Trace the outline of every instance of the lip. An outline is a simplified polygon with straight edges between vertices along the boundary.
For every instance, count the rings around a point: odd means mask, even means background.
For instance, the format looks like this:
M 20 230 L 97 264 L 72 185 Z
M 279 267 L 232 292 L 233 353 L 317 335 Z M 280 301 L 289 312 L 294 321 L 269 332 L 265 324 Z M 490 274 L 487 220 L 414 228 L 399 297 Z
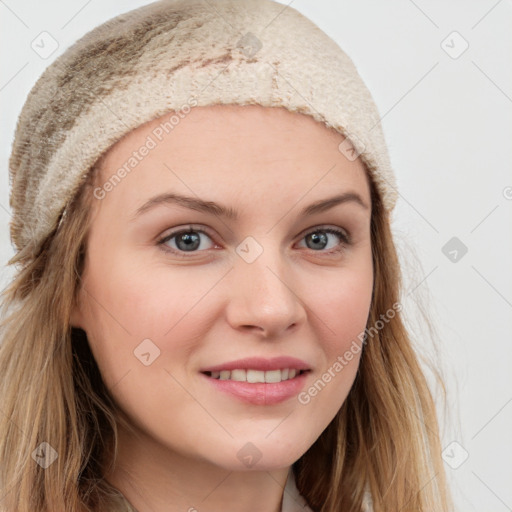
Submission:
M 295 396 L 304 388 L 305 383 L 310 371 L 306 371 L 303 373 L 295 376 L 294 378 L 276 383 L 252 383 L 228 380 L 221 380 L 210 377 L 203 373 L 200 374 L 202 378 L 207 379 L 208 382 L 218 390 L 230 395 L 246 403 L 257 405 L 271 405 L 278 404 Z
M 311 367 L 304 361 L 294 357 L 286 356 L 281 356 L 272 358 L 250 357 L 219 364 L 214 366 L 206 367 L 200 369 L 200 372 L 209 372 L 227 370 L 231 371 L 237 369 L 252 369 L 262 371 L 266 371 L 290 368 L 290 369 L 305 370 L 311 370 Z

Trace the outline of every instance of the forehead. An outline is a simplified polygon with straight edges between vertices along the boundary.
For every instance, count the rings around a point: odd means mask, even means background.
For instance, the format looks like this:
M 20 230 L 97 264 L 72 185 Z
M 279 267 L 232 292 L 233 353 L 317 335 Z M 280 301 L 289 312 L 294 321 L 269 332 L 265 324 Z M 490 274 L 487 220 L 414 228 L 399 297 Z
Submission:
M 367 171 L 360 158 L 350 161 L 338 148 L 345 137 L 307 115 L 291 112 L 282 107 L 217 105 L 205 107 L 194 107 L 188 113 L 179 115 L 166 114 L 131 131 L 107 151 L 102 159 L 99 178 L 100 186 L 108 181 L 121 167 L 128 171 L 120 184 L 116 186 L 115 195 L 134 204 L 152 193 L 175 189 L 209 198 L 213 189 L 222 195 L 242 193 L 251 190 L 265 189 L 274 193 L 290 191 L 294 196 L 306 194 L 314 189 L 322 194 L 348 190 L 357 190 L 366 202 L 370 203 Z

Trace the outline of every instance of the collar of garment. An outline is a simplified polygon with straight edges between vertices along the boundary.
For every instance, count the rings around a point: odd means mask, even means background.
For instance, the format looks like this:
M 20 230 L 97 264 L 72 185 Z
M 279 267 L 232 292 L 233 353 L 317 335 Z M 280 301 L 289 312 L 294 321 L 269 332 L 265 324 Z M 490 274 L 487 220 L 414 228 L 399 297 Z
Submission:
M 282 498 L 281 512 L 313 512 L 303 497 L 299 492 L 296 486 L 295 479 L 292 468 L 290 467 Z M 119 496 L 120 510 L 124 512 L 139 512 L 121 495 Z M 367 490 L 364 497 L 362 512 L 372 512 L 373 509 L 370 492 Z
M 288 476 L 284 490 L 281 509 L 281 512 L 313 512 L 311 508 L 307 504 L 304 498 L 300 494 L 296 486 L 295 480 L 292 468 L 290 468 L 289 471 Z
M 281 512 L 313 512 L 299 492 L 296 486 L 292 468 L 290 468 L 284 490 L 282 499 Z M 138 512 L 120 492 L 117 498 L 119 506 L 119 511 L 126 512 Z
M 284 491 L 282 503 L 281 512 L 313 512 L 305 500 L 300 494 L 296 486 L 292 468 L 290 468 Z M 373 505 L 368 485 L 367 484 L 363 500 L 361 512 L 373 512 Z

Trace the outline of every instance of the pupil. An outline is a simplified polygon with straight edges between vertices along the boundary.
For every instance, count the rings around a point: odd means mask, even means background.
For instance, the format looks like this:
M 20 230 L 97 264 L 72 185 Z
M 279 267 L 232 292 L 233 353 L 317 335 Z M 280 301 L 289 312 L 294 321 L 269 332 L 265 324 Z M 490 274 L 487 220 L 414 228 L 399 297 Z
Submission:
M 184 233 L 186 234 L 182 234 L 178 239 L 178 242 L 185 242 L 185 247 L 184 245 L 185 250 L 192 250 L 197 248 L 199 244 L 199 238 L 197 234 L 189 233 Z
M 310 235 L 311 238 L 315 244 L 320 242 L 321 243 L 326 243 L 326 235 L 327 234 L 323 233 L 320 235 L 314 233 Z M 313 248 L 317 248 L 319 247 L 315 247 Z

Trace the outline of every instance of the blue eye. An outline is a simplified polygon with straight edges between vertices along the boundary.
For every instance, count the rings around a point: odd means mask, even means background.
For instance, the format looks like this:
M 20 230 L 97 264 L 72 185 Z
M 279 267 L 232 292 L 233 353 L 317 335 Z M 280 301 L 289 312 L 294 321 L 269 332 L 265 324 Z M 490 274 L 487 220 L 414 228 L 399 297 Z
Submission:
M 349 234 L 339 229 L 331 228 L 317 228 L 305 234 L 302 240 L 308 240 L 310 243 L 306 246 L 315 252 L 321 252 L 328 255 L 342 252 L 347 246 L 351 244 L 351 239 Z M 211 241 L 211 237 L 203 230 L 190 226 L 185 230 L 179 230 L 172 232 L 161 239 L 156 243 L 165 251 L 176 255 L 180 257 L 186 257 L 185 252 L 202 252 L 197 250 L 201 245 L 201 235 L 206 235 Z M 328 245 L 329 239 L 329 235 L 335 235 L 341 242 L 335 243 L 334 247 L 326 251 L 324 246 Z M 176 239 L 173 243 L 174 247 L 168 247 L 167 242 Z
M 205 231 L 193 228 L 191 225 L 188 230 L 181 230 L 173 232 L 166 236 L 157 243 L 163 246 L 163 250 L 172 252 L 181 256 L 180 252 L 197 252 L 196 250 L 201 244 L 201 242 L 199 234 L 203 234 L 209 237 Z M 167 242 L 176 238 L 175 244 L 177 248 L 172 248 L 166 245 Z
M 318 244 L 322 246 L 320 249 L 325 249 L 324 244 L 328 243 L 328 234 L 336 235 L 342 242 L 334 245 L 336 246 L 332 249 L 324 252 L 327 254 L 339 253 L 351 243 L 349 235 L 343 231 L 338 229 L 332 228 L 316 228 L 315 230 L 311 231 L 304 236 L 304 239 L 308 239 L 313 243 L 313 247 Z

